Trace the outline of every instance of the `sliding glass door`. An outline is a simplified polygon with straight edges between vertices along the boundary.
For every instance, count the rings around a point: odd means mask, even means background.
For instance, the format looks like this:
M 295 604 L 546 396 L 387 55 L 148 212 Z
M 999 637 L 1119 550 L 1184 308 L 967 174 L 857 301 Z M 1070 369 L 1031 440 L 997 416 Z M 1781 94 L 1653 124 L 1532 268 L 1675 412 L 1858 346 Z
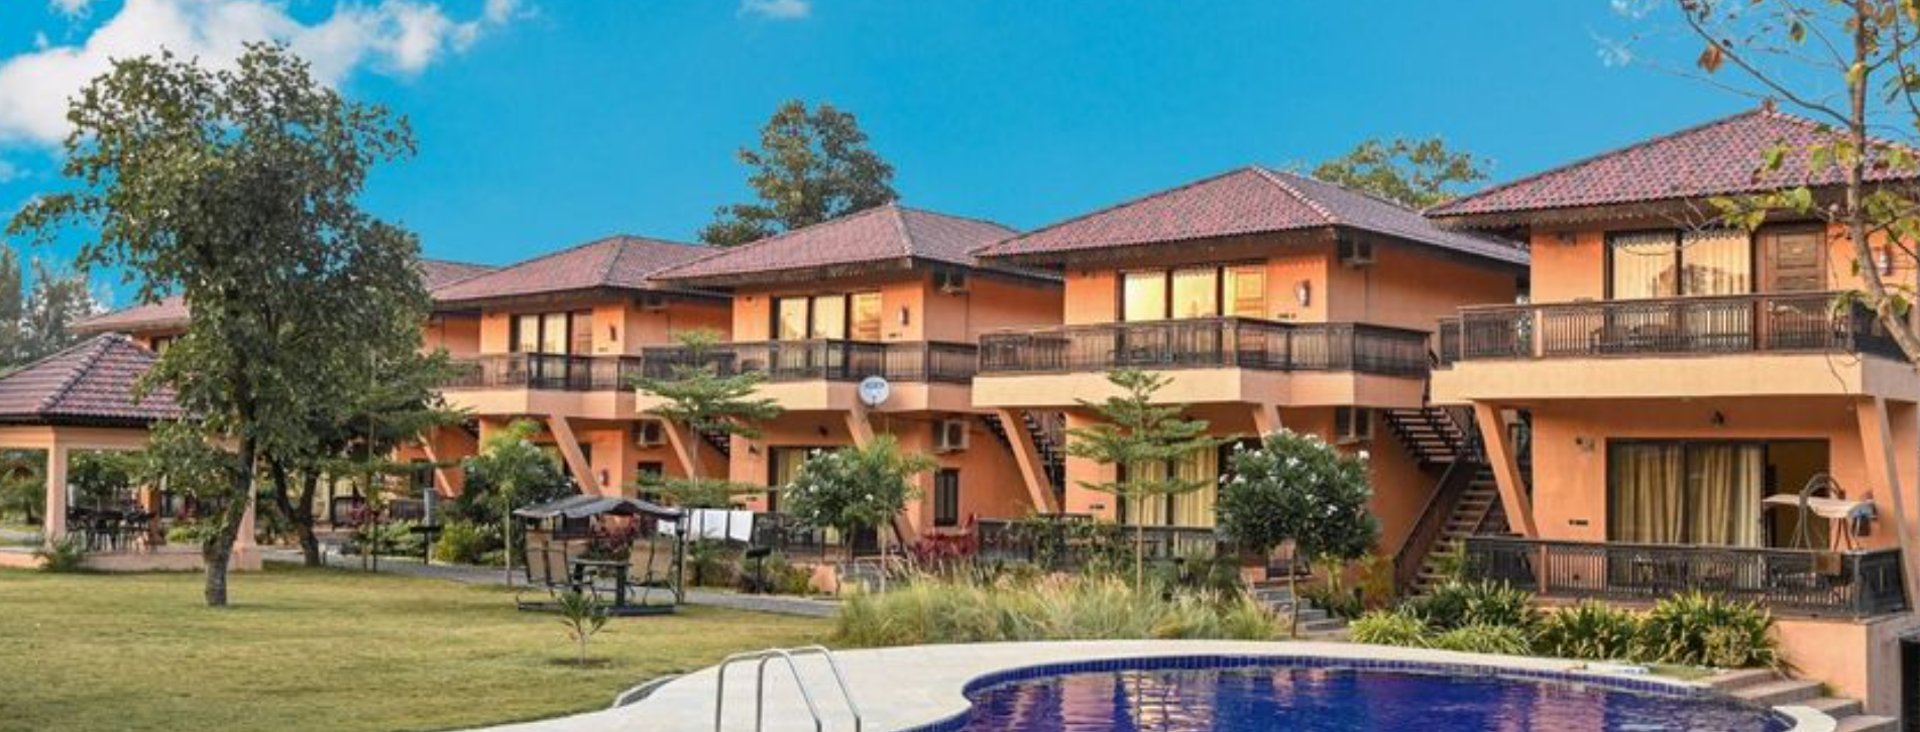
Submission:
M 1608 451 L 1608 537 L 1613 541 L 1630 543 L 1759 547 L 1767 541 L 1761 499 L 1774 489 L 1769 486 L 1769 446 L 1762 442 L 1696 441 L 1631 441 L 1610 443 Z

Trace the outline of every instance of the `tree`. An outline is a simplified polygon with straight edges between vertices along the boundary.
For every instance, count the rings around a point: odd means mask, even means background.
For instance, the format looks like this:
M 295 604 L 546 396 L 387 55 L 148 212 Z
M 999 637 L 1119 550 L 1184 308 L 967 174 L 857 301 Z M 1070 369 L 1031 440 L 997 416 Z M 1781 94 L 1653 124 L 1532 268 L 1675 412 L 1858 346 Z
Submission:
M 759 150 L 740 148 L 738 157 L 751 171 L 748 181 L 759 201 L 718 207 L 715 220 L 700 232 L 701 240 L 721 247 L 737 245 L 889 203 L 898 197 L 891 185 L 893 168 L 867 147 L 868 138 L 853 115 L 823 102 L 810 111 L 800 99 L 784 102 L 762 128 Z
M 523 505 L 531 496 L 551 493 L 557 485 L 565 485 L 553 458 L 531 440 L 541 432 L 539 424 L 531 420 L 515 420 L 504 429 L 487 436 L 479 454 L 468 459 L 465 466 L 470 477 L 469 488 L 474 477 L 483 482 L 487 489 L 484 499 L 489 510 L 499 516 L 502 522 L 507 584 L 512 584 L 513 558 L 513 511 Z
M 1325 161 L 1313 169 L 1312 174 L 1317 179 L 1373 194 L 1411 208 L 1423 209 L 1456 197 L 1460 188 L 1486 180 L 1488 162 L 1470 153 L 1449 149 L 1441 137 L 1421 139 L 1397 137 L 1390 140 L 1367 139 L 1341 157 Z
M 556 601 L 562 624 L 566 627 L 569 638 L 577 643 L 578 665 L 584 667 L 588 665 L 587 649 L 592 637 L 603 629 L 609 618 L 609 612 L 605 604 L 592 595 L 573 590 L 560 594 Z
M 851 446 L 812 455 L 802 465 L 792 483 L 783 489 L 787 512 L 805 526 L 837 529 L 847 543 L 848 559 L 852 559 L 853 535 L 861 529 L 889 526 L 917 493 L 913 481 L 915 476 L 935 469 L 936 463 L 924 454 L 903 452 L 894 436 L 881 433 L 865 446 Z
M 79 338 L 69 330 L 73 323 L 97 312 L 99 308 L 85 274 L 62 272 L 37 258 L 30 261 L 32 284 L 27 286 L 18 255 L 11 246 L 0 245 L 0 371 L 8 370 L 55 353 L 77 342 Z
M 746 371 L 722 374 L 720 354 L 714 350 L 722 337 L 712 330 L 693 330 L 675 334 L 685 356 L 669 364 L 667 377 L 639 377 L 634 385 L 640 392 L 661 400 L 647 412 L 678 426 L 685 437 L 695 439 L 700 435 L 759 437 L 759 423 L 777 418 L 783 411 L 773 399 L 753 396 L 766 377 L 762 372 Z M 735 494 L 755 490 L 758 486 L 704 476 L 694 442 L 686 445 L 686 478 L 659 478 L 657 484 L 644 486 L 661 492 L 679 506 L 690 508 L 726 508 Z
M 97 509 L 109 508 L 126 498 L 133 485 L 138 459 L 137 455 L 117 451 L 83 450 L 70 453 L 68 482 L 79 502 Z
M 1365 458 L 1344 455 L 1320 438 L 1283 429 L 1266 437 L 1259 448 L 1234 450 L 1230 458 L 1232 478 L 1223 483 L 1216 508 L 1221 531 L 1240 546 L 1263 554 L 1291 540 L 1296 557 L 1303 559 L 1310 574 L 1316 561 L 1355 560 L 1370 550 L 1378 538 L 1379 524 L 1368 508 L 1372 495 Z M 1289 586 L 1295 585 L 1296 573 L 1289 573 Z M 1294 622 L 1297 627 L 1298 603 L 1294 604 Z
M 19 512 L 24 523 L 31 524 L 37 523 L 45 500 L 45 452 L 34 450 L 0 450 L 0 516 L 11 510 Z
M 1141 502 L 1151 498 L 1187 494 L 1210 486 L 1211 480 L 1183 478 L 1173 469 L 1154 469 L 1150 466 L 1169 466 L 1204 450 L 1213 450 L 1228 440 L 1208 436 L 1209 422 L 1182 418 L 1182 406 L 1154 404 L 1154 396 L 1171 378 L 1151 372 L 1122 369 L 1110 372 L 1106 378 L 1123 393 L 1098 402 L 1081 400 L 1081 404 L 1097 413 L 1102 422 L 1087 427 L 1068 429 L 1067 454 L 1117 469 L 1114 481 L 1077 481 L 1085 489 L 1112 495 L 1124 504 Z M 1144 585 L 1145 522 L 1135 521 L 1135 588 Z
M 426 308 L 418 271 L 418 244 L 411 234 L 362 212 L 356 202 L 372 165 L 412 153 L 413 141 L 405 123 L 381 108 L 348 101 L 313 78 L 308 65 L 280 45 L 250 44 L 232 68 L 211 70 L 167 53 L 121 60 L 77 94 L 67 115 L 74 129 L 65 141 L 63 173 L 76 187 L 40 197 L 17 214 L 8 230 L 44 242 L 71 228 L 86 233 L 78 264 L 120 269 L 145 303 L 177 292 L 194 314 L 185 333 L 162 355 L 143 383 L 170 386 L 202 443 L 231 453 L 227 487 L 213 495 L 224 508 L 205 547 L 207 604 L 225 606 L 230 548 L 252 499 L 262 448 L 304 443 L 310 396 L 300 391 L 314 369 L 313 353 L 331 341 L 354 341 L 385 326 L 395 300 L 409 299 Z

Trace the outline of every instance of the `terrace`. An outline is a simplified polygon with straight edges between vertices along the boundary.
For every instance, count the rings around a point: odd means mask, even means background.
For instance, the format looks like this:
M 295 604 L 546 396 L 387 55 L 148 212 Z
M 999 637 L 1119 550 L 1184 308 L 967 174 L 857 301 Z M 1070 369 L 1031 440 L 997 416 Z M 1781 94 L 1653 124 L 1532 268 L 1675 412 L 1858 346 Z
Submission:
M 890 381 L 913 382 L 967 383 L 976 371 L 978 349 L 973 344 L 944 342 L 877 342 L 830 339 L 815 340 L 722 343 L 709 349 L 700 359 L 722 374 L 761 373 L 774 382 L 819 380 L 855 382 L 870 376 L 882 376 Z M 673 367 L 694 364 L 694 355 L 685 347 L 644 348 L 641 369 L 648 377 L 672 377 Z
M 1441 320 L 1438 355 L 1446 366 L 1462 361 L 1505 359 L 1550 359 L 1625 356 L 1710 355 L 1760 353 L 1840 353 L 1900 357 L 1898 347 L 1865 306 L 1841 303 L 1840 293 L 1820 292 L 1645 299 L 1463 308 L 1459 317 Z

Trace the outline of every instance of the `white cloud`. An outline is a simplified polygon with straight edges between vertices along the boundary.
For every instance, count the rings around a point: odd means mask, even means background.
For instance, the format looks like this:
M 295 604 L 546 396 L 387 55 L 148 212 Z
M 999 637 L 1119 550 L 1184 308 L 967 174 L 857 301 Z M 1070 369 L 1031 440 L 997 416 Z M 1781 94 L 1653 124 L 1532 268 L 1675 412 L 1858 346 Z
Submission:
M 742 0 L 739 12 L 743 15 L 755 15 L 765 18 L 779 20 L 794 20 L 808 18 L 811 12 L 811 0 Z
M 79 17 L 87 11 L 91 0 L 49 0 L 49 4 L 52 8 L 69 17 Z
M 57 144 L 67 132 L 66 101 L 92 78 L 108 71 L 112 60 L 165 50 L 218 67 L 230 66 L 250 41 L 281 40 L 313 64 L 314 73 L 322 82 L 335 85 L 363 66 L 402 76 L 418 73 L 446 54 L 463 52 L 485 34 L 516 18 L 519 0 L 487 0 L 479 17 L 455 21 L 433 0 L 380 0 L 377 4 L 339 0 L 328 18 L 308 25 L 290 17 L 282 0 L 127 0 L 122 9 L 77 45 L 44 45 L 0 62 L 0 143 L 22 141 L 47 145 Z M 85 0 L 53 0 L 60 5 L 86 6 Z

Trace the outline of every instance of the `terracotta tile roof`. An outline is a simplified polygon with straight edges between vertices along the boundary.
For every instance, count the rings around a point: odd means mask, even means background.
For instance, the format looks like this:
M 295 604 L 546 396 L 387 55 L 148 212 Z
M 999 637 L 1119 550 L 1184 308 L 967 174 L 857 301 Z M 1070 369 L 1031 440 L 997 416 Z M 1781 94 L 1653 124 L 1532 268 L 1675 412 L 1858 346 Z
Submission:
M 1622 147 L 1429 208 L 1427 216 L 1441 218 L 1637 203 L 1767 191 L 1803 184 L 1819 186 L 1843 183 L 1843 173 L 1835 168 L 1809 171 L 1806 148 L 1824 137 L 1820 124 L 1764 106 Z M 1769 148 L 1783 143 L 1791 149 L 1778 170 L 1762 173 L 1759 169 Z M 1912 176 L 1887 171 L 1870 171 L 1869 178 L 1883 181 Z
M 662 290 L 651 277 L 660 270 L 691 261 L 715 251 L 709 247 L 629 236 L 613 236 L 592 241 L 440 287 L 433 291 L 435 302 L 466 302 L 528 295 L 601 289 Z
M 1417 212 L 1382 199 L 1296 174 L 1250 166 L 1142 197 L 993 244 L 975 252 L 984 257 L 1011 257 L 1026 261 L 1047 261 L 1071 253 L 1134 246 L 1173 243 L 1209 238 L 1337 227 L 1375 233 L 1507 263 L 1525 264 L 1527 253 L 1512 242 L 1437 228 Z
M 1000 269 L 1029 277 L 1039 274 L 983 264 L 969 252 L 1017 233 L 996 223 L 889 204 L 734 247 L 722 249 L 696 261 L 661 272 L 660 279 L 691 283 L 770 281 L 827 268 L 876 265 L 906 266 L 916 260 L 974 268 Z
M 102 334 L 0 377 L 0 423 L 104 424 L 142 424 L 156 420 L 179 418 L 182 414 L 170 390 L 156 389 L 138 401 L 133 397 L 135 383 L 152 367 L 157 357 L 121 334 Z
M 182 297 L 173 294 L 156 303 L 137 305 L 90 317 L 72 324 L 69 329 L 73 332 L 83 334 L 114 332 L 124 333 L 185 328 L 191 315 Z M 424 285 L 430 290 L 452 284 L 494 270 L 492 266 L 433 259 L 421 259 Z

